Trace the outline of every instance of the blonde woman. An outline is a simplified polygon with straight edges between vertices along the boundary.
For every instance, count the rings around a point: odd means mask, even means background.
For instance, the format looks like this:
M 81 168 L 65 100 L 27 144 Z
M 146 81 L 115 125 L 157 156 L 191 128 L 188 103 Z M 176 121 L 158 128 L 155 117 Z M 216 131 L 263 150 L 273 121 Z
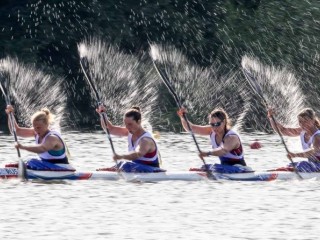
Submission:
M 16 148 L 38 154 L 38 158 L 29 160 L 26 167 L 37 170 L 56 170 L 62 168 L 73 170 L 73 169 L 69 164 L 67 153 L 67 149 L 65 144 L 59 132 L 51 130 L 49 127 L 54 119 L 54 115 L 46 108 L 36 112 L 31 118 L 32 126 L 31 128 L 21 127 L 14 120 L 17 136 L 24 137 L 24 138 L 31 137 L 35 138 L 35 145 L 24 145 L 20 143 L 16 143 Z M 13 107 L 9 104 L 6 109 L 6 113 L 9 114 L 14 111 Z M 11 132 L 12 132 L 11 125 L 12 124 L 8 124 Z
M 307 161 L 303 161 L 295 163 L 296 167 L 299 171 L 305 172 L 309 172 L 320 171 L 320 122 L 313 109 L 309 108 L 304 108 L 298 115 L 299 127 L 286 127 L 279 123 L 275 123 L 272 118 L 273 114 L 272 108 L 268 110 L 268 117 L 273 128 L 275 130 L 277 130 L 277 126 L 281 134 L 292 137 L 300 136 L 300 139 L 302 146 L 303 151 L 297 152 L 296 153 L 290 152 L 287 154 L 288 158 L 307 158 Z

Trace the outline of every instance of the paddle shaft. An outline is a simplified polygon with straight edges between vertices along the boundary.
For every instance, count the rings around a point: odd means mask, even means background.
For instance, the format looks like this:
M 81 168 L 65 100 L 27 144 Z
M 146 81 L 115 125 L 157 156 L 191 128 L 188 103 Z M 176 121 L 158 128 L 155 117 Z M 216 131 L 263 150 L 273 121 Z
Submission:
M 170 92 L 173 96 L 177 105 L 181 110 L 182 106 L 181 102 L 179 98 L 175 92 L 169 81 L 168 77 L 163 73 L 160 70 L 157 66 L 155 62 L 153 61 L 155 67 L 157 71 L 164 83 L 166 85 Z M 185 113 L 183 113 L 183 119 L 186 121 L 188 129 L 191 135 L 199 153 L 201 152 L 199 145 L 192 130 L 191 126 Z M 205 165 L 205 161 L 202 159 L 204 163 Z
M 274 117 L 275 116 L 271 115 L 271 119 L 274 123 L 274 124 L 276 131 L 278 134 L 281 140 L 281 142 L 283 145 L 287 153 L 288 154 L 289 154 L 289 150 L 286 143 L 285 142 L 282 134 L 278 126 L 277 122 Z M 262 94 L 261 96 L 263 101 L 267 109 L 269 109 L 269 106 L 266 100 Z M 290 161 L 293 165 L 294 169 L 296 170 L 295 166 L 294 168 L 294 163 L 291 157 L 288 157 Z M 301 177 L 299 173 L 297 171 L 297 174 Z
M 257 82 L 255 78 L 246 70 L 244 69 L 245 76 L 247 77 L 246 79 L 248 80 L 249 84 L 254 92 L 258 93 L 257 94 L 262 100 L 267 109 L 269 109 L 269 106 L 263 94 L 262 90 L 260 86 Z M 288 154 L 289 154 L 289 150 L 284 140 L 283 136 L 273 115 L 271 115 L 271 119 L 274 123 L 275 129 L 279 136 L 280 136 L 281 142 L 283 145 L 287 153 Z M 292 164 L 294 171 L 301 180 L 303 178 L 297 170 L 291 157 L 289 155 L 288 157 L 289 159 Z
M 96 98 L 96 99 L 98 106 L 100 106 L 102 105 L 101 100 L 99 96 L 98 92 L 94 86 L 94 85 L 91 79 L 84 68 L 83 64 L 82 63 L 82 59 L 84 58 L 81 58 L 80 61 L 80 65 L 82 69 L 86 79 L 89 85 L 95 94 Z M 102 117 L 103 122 L 106 128 L 105 131 L 107 134 L 108 139 L 113 153 L 115 156 L 115 150 L 111 136 L 110 132 L 108 128 L 107 121 L 108 123 L 107 114 L 105 113 L 100 114 Z M 116 162 L 117 164 L 117 161 Z
M 180 100 L 170 83 L 170 82 L 167 76 L 162 72 L 160 70 L 157 66 L 154 60 L 153 62 L 154 66 L 156 70 L 160 76 L 162 80 L 169 90 L 170 92 L 173 96 L 177 105 L 181 110 L 182 106 L 182 105 Z M 183 113 L 183 119 L 185 120 L 188 129 L 197 148 L 198 152 L 201 153 L 201 151 L 199 145 L 193 132 L 191 126 L 185 113 Z M 209 169 L 204 159 L 205 158 L 200 157 L 205 167 L 208 177 L 210 177 L 214 179 L 216 179 L 212 173 Z
M 27 181 L 28 179 L 25 163 L 22 161 L 21 156 L 20 149 L 16 147 L 19 160 L 18 161 L 18 177 L 22 179 L 23 181 Z M 18 140 L 15 126 L 15 122 L 14 117 L 12 112 L 10 112 L 8 118 L 9 123 L 14 137 L 15 142 L 18 143 Z M 0 88 L 5 98 L 5 99 L 7 106 L 12 104 L 11 103 L 9 93 L 8 91 L 7 95 L 1 83 L 0 84 Z
M 18 140 L 15 126 L 13 113 L 11 111 L 9 114 L 9 120 L 11 127 L 14 137 L 15 142 L 18 143 Z M 21 156 L 20 149 L 18 148 L 16 148 L 17 150 L 18 157 L 21 158 Z
M 8 115 L 9 121 L 14 138 L 15 142 L 17 143 L 18 141 L 15 125 L 14 117 L 12 112 L 11 111 Z M 5 98 L 5 99 L 7 106 L 10 105 L 11 105 L 10 98 L 8 94 L 6 94 L 6 93 L 2 85 L 3 84 L 0 84 L 0 88 L 2 93 Z M 21 158 L 20 148 L 16 148 L 17 150 L 18 157 Z

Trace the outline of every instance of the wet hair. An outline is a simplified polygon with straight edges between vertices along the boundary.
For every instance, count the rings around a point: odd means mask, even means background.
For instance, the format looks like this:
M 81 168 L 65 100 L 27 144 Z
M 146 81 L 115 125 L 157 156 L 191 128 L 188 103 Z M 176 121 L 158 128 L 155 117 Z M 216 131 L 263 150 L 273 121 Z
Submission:
M 212 118 L 217 118 L 221 120 L 222 121 L 226 120 L 226 129 L 230 129 L 231 127 L 231 121 L 228 115 L 224 109 L 220 108 L 217 108 L 215 109 L 210 113 L 209 117 Z
M 39 111 L 38 111 L 32 115 L 31 120 L 32 124 L 35 121 L 42 121 L 46 124 L 48 125 L 52 123 L 54 119 L 54 115 L 52 114 L 48 108 L 44 108 Z
M 131 107 L 125 114 L 125 117 L 132 117 L 134 121 L 135 120 L 137 123 L 140 119 L 141 121 L 141 114 L 140 107 L 136 106 Z
M 309 108 L 306 108 L 302 110 L 298 115 L 298 117 L 307 118 L 314 120 L 315 120 L 315 124 L 317 128 L 320 128 L 320 121 L 318 117 L 316 115 L 315 111 L 313 109 Z

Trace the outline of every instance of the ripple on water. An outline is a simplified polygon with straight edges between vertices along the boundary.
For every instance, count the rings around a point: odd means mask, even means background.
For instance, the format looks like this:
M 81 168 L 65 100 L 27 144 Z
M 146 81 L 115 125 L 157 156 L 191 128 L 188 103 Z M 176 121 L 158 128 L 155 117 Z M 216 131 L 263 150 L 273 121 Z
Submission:
M 153 183 L 127 183 L 123 181 L 85 181 L 45 183 L 41 182 L 20 183 L 19 181 L 1 181 L 1 196 L 0 235 L 2 239 L 32 239 L 99 239 L 277 239 L 317 239 L 319 227 L 318 200 L 320 195 L 319 181 L 312 179 L 303 181 L 245 182 L 213 181 L 187 182 L 177 181 Z M 71 133 L 67 136 L 75 167 L 82 169 L 93 170 L 97 168 L 112 165 L 111 150 L 105 135 L 98 133 Z M 159 141 L 165 167 L 171 170 L 186 170 L 190 167 L 201 166 L 201 161 L 197 158 L 196 149 L 190 136 L 184 134 L 162 133 Z M 247 144 L 258 137 L 245 134 L 244 138 L 247 163 L 257 169 L 264 169 L 287 164 L 284 150 L 280 144 L 277 136 L 267 135 L 257 135 L 264 147 L 259 150 L 251 150 Z M 4 146 L 2 150 L 3 164 L 16 159 L 16 153 L 12 146 L 11 136 L 0 136 Z M 118 152 L 126 152 L 126 139 L 114 138 L 115 147 Z M 208 141 L 204 138 L 199 141 L 202 149 L 208 148 Z

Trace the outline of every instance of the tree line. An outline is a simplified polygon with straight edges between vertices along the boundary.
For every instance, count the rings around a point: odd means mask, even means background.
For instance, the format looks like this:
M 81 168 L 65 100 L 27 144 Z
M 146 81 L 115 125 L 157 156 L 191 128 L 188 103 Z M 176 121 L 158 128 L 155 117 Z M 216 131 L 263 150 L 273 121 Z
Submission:
M 131 54 L 137 55 L 148 50 L 150 42 L 172 45 L 184 52 L 191 61 L 200 66 L 209 66 L 214 62 L 218 62 L 227 68 L 240 68 L 241 57 L 245 54 L 253 55 L 266 63 L 291 69 L 301 80 L 301 86 L 312 106 L 319 106 L 319 88 L 318 71 L 319 59 L 318 46 L 320 13 L 319 9 L 320 3 L 315 0 L 273 0 L 269 1 L 251 0 L 195 0 L 191 1 L 169 0 L 158 1 L 154 0 L 92 0 L 70 1 L 49 0 L 45 1 L 33 0 L 1 0 L 0 5 L 0 57 L 15 56 L 21 61 L 32 65 L 47 72 L 64 76 L 68 86 L 77 86 L 78 91 L 69 95 L 69 111 L 77 106 L 86 120 L 78 124 L 88 126 L 97 121 L 95 115 L 87 111 L 87 103 L 90 97 L 85 92 L 80 91 L 83 77 L 80 71 L 77 44 L 84 39 L 96 36 L 119 47 L 121 51 Z M 174 100 L 167 102 L 163 108 L 168 110 L 163 116 L 173 119 L 171 112 L 174 108 Z M 166 89 L 162 87 L 163 95 L 168 95 Z

